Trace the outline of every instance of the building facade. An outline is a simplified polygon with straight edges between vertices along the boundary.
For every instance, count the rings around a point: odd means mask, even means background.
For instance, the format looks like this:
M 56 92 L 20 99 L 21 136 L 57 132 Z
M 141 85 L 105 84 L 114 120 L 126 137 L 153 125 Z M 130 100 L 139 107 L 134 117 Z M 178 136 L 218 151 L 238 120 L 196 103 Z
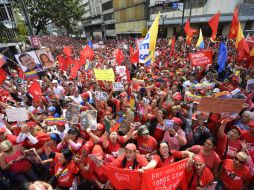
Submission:
M 103 26 L 104 35 L 104 39 L 112 39 L 116 38 L 115 21 L 114 15 L 113 0 L 102 0 L 102 6 L 103 22 Z
M 125 1 L 117 0 L 113 0 L 114 17 L 115 21 L 115 29 L 117 38 L 139 37 L 142 35 L 142 30 L 143 30 L 148 27 L 147 26 L 147 5 L 148 5 L 146 0 L 123 0 Z
M 178 1 L 181 3 L 185 3 L 185 6 L 183 23 L 185 23 L 188 18 L 190 18 L 191 27 L 198 29 L 202 27 L 203 34 L 208 36 L 211 32 L 207 23 L 211 17 L 219 11 L 220 11 L 221 15 L 219 21 L 218 34 L 226 36 L 228 34 L 234 10 L 237 5 L 239 6 L 239 19 L 244 30 L 254 29 L 254 1 L 252 0 L 197 0 L 186 0 L 184 1 Z M 147 23 L 150 27 L 157 14 L 160 11 L 162 15 L 160 21 L 160 27 L 159 36 L 170 37 L 174 35 L 180 34 L 183 27 L 181 27 L 182 21 L 183 11 L 169 7 L 159 7 L 155 5 L 159 2 L 155 0 L 150 0 L 149 7 L 149 13 L 150 17 Z

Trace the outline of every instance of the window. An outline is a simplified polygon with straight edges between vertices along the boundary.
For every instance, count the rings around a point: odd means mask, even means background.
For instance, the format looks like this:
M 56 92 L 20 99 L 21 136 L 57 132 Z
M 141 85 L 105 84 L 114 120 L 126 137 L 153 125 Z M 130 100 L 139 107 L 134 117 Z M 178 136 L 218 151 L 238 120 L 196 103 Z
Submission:
M 106 29 L 110 30 L 114 30 L 115 28 L 115 24 L 108 24 L 110 25 L 106 25 Z
M 112 1 L 109 1 L 109 2 L 102 4 L 102 11 L 103 11 L 113 8 L 113 4 Z
M 114 13 L 108 13 L 110 14 L 106 14 L 103 16 L 104 20 L 105 21 L 109 20 L 113 20 L 114 18 Z

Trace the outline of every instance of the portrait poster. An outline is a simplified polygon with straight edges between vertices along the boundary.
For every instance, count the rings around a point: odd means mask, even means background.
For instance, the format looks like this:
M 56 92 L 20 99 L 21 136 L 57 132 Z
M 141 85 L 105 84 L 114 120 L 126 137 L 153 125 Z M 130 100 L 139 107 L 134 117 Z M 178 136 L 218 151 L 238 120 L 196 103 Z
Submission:
M 79 105 L 74 104 L 70 104 L 66 112 L 66 116 L 65 117 L 68 122 L 75 124 L 77 124 L 79 119 L 80 109 Z
M 88 111 L 83 111 L 80 116 L 81 129 L 84 130 L 88 128 L 90 128 L 92 130 L 96 130 L 97 128 L 97 111 L 95 110 L 86 110 Z
M 46 49 L 43 49 L 35 51 L 38 58 L 44 70 L 50 68 L 55 67 L 56 65 L 56 64 L 52 55 L 49 48 L 44 48 Z

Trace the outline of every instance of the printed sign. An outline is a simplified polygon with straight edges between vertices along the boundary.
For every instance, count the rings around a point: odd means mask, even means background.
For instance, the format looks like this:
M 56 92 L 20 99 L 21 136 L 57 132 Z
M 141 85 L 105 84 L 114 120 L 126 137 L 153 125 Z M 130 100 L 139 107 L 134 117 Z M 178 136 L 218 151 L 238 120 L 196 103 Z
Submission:
M 205 66 L 209 64 L 212 64 L 212 51 L 210 50 L 206 50 L 196 53 L 191 53 L 190 56 L 190 61 L 191 59 L 192 66 Z
M 19 107 L 21 108 L 13 108 L 4 110 L 6 111 L 7 118 L 9 122 L 20 121 L 24 121 L 28 120 L 28 110 L 27 112 L 26 108 L 22 107 L 23 108 Z
M 82 130 L 84 130 L 88 128 L 90 128 L 92 130 L 96 130 L 97 128 L 97 111 L 95 110 L 88 110 L 83 112 L 82 112 L 80 116 L 80 121 Z
M 110 69 L 104 69 L 102 70 L 98 69 L 94 69 L 94 73 L 96 78 L 96 80 L 109 81 L 115 82 L 113 81 L 115 81 L 115 77 L 113 69 L 112 68 Z
M 203 112 L 222 113 L 238 113 L 243 109 L 244 101 L 245 100 L 237 99 L 223 99 L 211 97 L 202 97 L 201 100 L 197 110 Z
M 247 83 L 246 90 L 249 91 L 253 91 L 254 89 L 254 79 L 250 79 L 252 80 L 248 80 Z
M 70 104 L 66 112 L 66 117 L 65 115 L 66 120 L 70 122 L 70 123 L 77 124 L 79 119 L 79 115 L 80 109 L 79 105 L 74 104 Z
M 124 87 L 123 83 L 119 82 L 114 82 L 113 85 L 113 90 L 116 91 L 124 91 Z
M 125 74 L 126 72 L 126 66 L 118 66 L 114 67 L 116 68 L 116 73 L 120 75 L 121 74 Z
M 103 101 L 107 101 L 108 97 L 108 94 L 106 92 L 102 91 L 95 91 L 95 96 L 97 100 Z
M 169 129 L 173 128 L 174 124 L 174 121 L 173 120 L 165 119 L 164 118 L 164 123 L 165 131 Z

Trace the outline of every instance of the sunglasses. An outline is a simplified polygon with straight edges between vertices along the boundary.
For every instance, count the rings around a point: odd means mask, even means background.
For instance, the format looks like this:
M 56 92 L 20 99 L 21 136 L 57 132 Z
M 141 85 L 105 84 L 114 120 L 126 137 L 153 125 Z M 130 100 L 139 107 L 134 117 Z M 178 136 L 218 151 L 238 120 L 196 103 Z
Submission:
M 234 157 L 234 160 L 237 161 L 242 164 L 245 164 L 245 162 L 241 160 L 237 157 Z

